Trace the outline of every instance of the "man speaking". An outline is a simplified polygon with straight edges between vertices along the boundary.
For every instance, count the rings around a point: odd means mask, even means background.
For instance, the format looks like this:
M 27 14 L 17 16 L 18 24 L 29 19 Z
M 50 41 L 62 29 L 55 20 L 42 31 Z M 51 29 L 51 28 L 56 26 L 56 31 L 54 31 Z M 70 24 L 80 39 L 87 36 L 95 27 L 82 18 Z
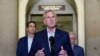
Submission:
M 46 27 L 47 28 L 37 33 L 36 34 L 37 39 L 36 44 L 37 42 L 36 47 L 38 48 L 35 48 L 35 51 L 34 49 L 32 53 L 35 53 L 31 55 L 34 56 L 32 55 L 39 56 L 74 56 L 72 51 L 70 43 L 69 34 L 66 32 L 56 28 L 57 21 L 57 17 L 56 19 L 57 15 L 53 12 L 55 11 L 50 10 L 46 11 L 43 15 L 43 23 L 44 23 Z

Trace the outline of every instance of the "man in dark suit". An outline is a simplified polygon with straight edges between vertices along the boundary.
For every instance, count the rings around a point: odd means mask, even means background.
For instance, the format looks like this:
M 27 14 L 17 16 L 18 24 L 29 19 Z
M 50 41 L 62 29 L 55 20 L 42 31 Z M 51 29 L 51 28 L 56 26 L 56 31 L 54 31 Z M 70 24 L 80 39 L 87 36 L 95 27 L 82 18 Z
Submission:
M 35 56 L 74 56 L 72 51 L 70 43 L 69 34 L 66 32 L 56 28 L 57 18 L 56 17 L 57 15 L 53 12 L 55 11 L 49 10 L 45 12 L 43 16 L 43 21 L 46 27 L 47 28 L 41 31 L 36 34 L 37 42 L 35 43 L 37 43 L 36 47 L 38 47 L 33 51 L 33 55 L 35 52 Z M 32 56 L 31 54 L 30 56 Z
M 32 52 L 31 47 L 35 48 L 34 45 L 35 45 L 34 40 L 35 42 L 35 35 L 36 23 L 34 21 L 30 21 L 26 24 L 27 30 L 27 35 L 23 37 L 20 39 L 19 39 L 17 47 L 16 56 L 28 56 L 28 55 L 30 52 L 31 50 Z
M 71 43 L 72 51 L 73 49 L 74 56 L 84 56 L 84 52 L 83 48 L 75 44 L 75 41 L 76 37 L 74 32 L 70 32 L 69 34 Z

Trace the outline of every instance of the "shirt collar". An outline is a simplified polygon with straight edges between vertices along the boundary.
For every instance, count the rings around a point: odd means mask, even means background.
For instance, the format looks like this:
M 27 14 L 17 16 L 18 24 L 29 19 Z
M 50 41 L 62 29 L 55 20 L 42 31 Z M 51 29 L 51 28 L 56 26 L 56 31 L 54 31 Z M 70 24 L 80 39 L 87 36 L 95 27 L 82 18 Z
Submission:
M 47 27 L 47 32 L 51 33 L 55 33 L 56 29 L 56 28 L 51 29 L 53 30 L 49 30 Z

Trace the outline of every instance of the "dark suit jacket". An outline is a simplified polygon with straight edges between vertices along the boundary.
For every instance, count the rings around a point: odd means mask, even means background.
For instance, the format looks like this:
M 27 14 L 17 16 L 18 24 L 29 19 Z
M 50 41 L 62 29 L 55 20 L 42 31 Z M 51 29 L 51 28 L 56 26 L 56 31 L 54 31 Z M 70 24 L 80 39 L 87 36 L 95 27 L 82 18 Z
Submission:
M 74 56 L 72 51 L 69 38 L 69 34 L 67 32 L 57 29 L 56 30 L 54 39 L 55 43 L 54 48 L 55 55 L 53 56 L 58 56 L 59 53 L 61 49 L 61 47 L 62 45 L 67 52 L 68 54 L 68 56 Z M 32 51 L 30 56 L 33 56 L 37 51 L 38 50 L 42 49 L 43 48 L 44 48 L 45 56 L 50 56 L 50 52 L 48 40 L 47 31 L 46 29 L 45 29 L 37 33 L 36 34 L 37 42 L 36 43 L 38 44 L 35 45 L 36 47 L 35 51 L 34 49 L 33 52 Z
M 28 56 L 28 42 L 27 38 L 29 37 L 26 36 L 24 37 L 23 37 L 20 39 L 19 40 L 17 46 L 16 56 Z M 34 40 L 35 42 L 35 38 L 34 36 L 33 41 L 31 47 L 35 48 L 34 45 L 35 45 Z M 31 48 L 29 53 L 32 51 Z
M 83 48 L 77 45 L 74 45 L 73 50 L 74 56 L 84 56 L 84 52 Z

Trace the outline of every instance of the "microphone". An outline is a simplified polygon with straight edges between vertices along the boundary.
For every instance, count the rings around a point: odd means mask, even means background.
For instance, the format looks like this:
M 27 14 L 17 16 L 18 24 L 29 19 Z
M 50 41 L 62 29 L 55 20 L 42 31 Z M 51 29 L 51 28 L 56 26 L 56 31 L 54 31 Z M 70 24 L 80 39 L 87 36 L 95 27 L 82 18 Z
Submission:
M 54 42 L 55 44 L 54 38 L 55 37 L 51 36 L 49 38 L 51 50 L 51 56 L 54 56 Z

